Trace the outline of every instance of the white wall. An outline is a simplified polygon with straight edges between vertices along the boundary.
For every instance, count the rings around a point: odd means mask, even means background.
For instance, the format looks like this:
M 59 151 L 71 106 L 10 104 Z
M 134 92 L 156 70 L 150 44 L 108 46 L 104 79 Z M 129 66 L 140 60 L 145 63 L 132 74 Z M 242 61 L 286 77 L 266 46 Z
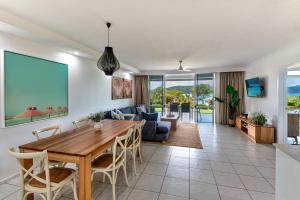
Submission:
M 269 121 L 276 127 L 277 139 L 279 143 L 284 143 L 285 137 L 285 131 L 283 127 L 283 123 L 284 107 L 282 100 L 283 100 L 283 91 L 284 87 L 282 77 L 285 69 L 291 66 L 300 61 L 300 41 L 296 41 L 282 49 L 265 56 L 260 59 L 253 62 L 247 66 L 246 74 L 245 78 L 259 77 L 265 79 L 265 83 L 266 97 L 260 98 L 252 98 L 246 97 L 246 111 L 251 112 L 260 111 L 265 113 L 269 117 Z
M 69 115 L 66 117 L 53 119 L 2 129 L 0 129 L 0 180 L 16 172 L 16 161 L 7 155 L 7 149 L 10 147 L 18 147 L 18 145 L 26 143 L 35 140 L 31 133 L 32 130 L 55 124 L 61 124 L 64 130 L 72 128 L 71 122 L 76 119 L 93 112 L 109 110 L 116 107 L 123 107 L 134 104 L 132 99 L 116 100 L 111 100 L 111 77 L 108 77 L 96 67 L 96 62 L 60 52 L 56 49 L 49 47 L 4 33 L 0 33 L 0 48 L 51 60 L 68 64 L 69 68 Z M 114 75 L 131 79 L 133 77 L 127 73 L 119 71 Z

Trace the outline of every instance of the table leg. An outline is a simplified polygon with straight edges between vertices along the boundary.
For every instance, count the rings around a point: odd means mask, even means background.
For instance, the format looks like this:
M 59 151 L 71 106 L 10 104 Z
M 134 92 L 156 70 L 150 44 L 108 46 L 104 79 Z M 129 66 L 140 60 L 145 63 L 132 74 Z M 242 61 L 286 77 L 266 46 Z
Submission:
M 33 164 L 33 159 L 24 159 L 22 163 L 24 168 L 27 169 L 29 169 Z M 27 200 L 34 200 L 34 196 L 35 195 L 31 194 L 27 196 Z
M 91 200 L 92 198 L 92 191 L 91 184 L 92 186 L 91 179 L 91 157 L 90 155 L 85 157 L 80 158 L 79 175 L 80 182 L 79 185 L 80 185 L 79 190 L 79 199 L 82 200 Z

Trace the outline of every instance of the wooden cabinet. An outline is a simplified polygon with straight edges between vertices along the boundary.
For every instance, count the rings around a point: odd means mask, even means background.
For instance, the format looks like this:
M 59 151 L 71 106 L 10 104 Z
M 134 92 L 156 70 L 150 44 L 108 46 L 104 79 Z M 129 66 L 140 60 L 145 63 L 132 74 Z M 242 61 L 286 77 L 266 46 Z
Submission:
M 256 125 L 251 122 L 251 119 L 247 119 L 238 117 L 236 119 L 236 127 L 242 131 L 244 133 L 253 141 L 259 143 L 264 143 L 269 144 L 274 143 L 274 127 L 267 125 L 262 125 L 264 126 L 258 125 Z

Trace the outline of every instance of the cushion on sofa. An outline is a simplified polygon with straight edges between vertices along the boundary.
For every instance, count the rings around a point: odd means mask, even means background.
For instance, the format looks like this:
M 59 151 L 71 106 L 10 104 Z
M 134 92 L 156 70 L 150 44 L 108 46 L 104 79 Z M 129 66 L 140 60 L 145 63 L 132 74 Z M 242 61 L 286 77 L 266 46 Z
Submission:
M 132 111 L 130 107 L 127 107 L 119 109 L 122 113 L 127 114 L 132 114 Z
M 135 106 L 130 107 L 131 109 L 131 113 L 133 114 L 137 114 L 137 110 Z
M 167 133 L 169 131 L 168 127 L 162 126 L 157 126 L 156 129 L 156 133 L 158 134 L 163 133 Z
M 145 119 L 147 121 L 157 121 L 158 117 L 158 113 L 148 113 L 142 112 L 142 119 Z

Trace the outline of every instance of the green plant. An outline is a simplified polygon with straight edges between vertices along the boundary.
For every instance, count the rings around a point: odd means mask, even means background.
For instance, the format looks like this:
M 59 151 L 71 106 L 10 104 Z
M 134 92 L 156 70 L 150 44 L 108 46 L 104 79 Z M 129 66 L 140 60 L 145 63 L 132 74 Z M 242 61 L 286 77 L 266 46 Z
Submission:
M 89 117 L 89 119 L 90 119 L 95 122 L 99 122 L 104 119 L 104 114 L 105 116 L 104 112 L 98 112 L 94 114 L 91 114 Z
M 267 121 L 266 115 L 264 113 L 260 112 L 256 112 L 252 114 L 252 122 L 257 125 L 264 125 Z
M 226 90 L 227 94 L 230 94 L 229 99 L 228 101 L 220 98 L 219 97 L 215 97 L 215 100 L 221 103 L 226 103 L 228 107 L 229 115 L 229 119 L 235 119 L 238 105 L 239 105 L 240 99 L 238 95 L 238 91 L 234 89 L 235 88 L 231 85 L 227 85 Z

